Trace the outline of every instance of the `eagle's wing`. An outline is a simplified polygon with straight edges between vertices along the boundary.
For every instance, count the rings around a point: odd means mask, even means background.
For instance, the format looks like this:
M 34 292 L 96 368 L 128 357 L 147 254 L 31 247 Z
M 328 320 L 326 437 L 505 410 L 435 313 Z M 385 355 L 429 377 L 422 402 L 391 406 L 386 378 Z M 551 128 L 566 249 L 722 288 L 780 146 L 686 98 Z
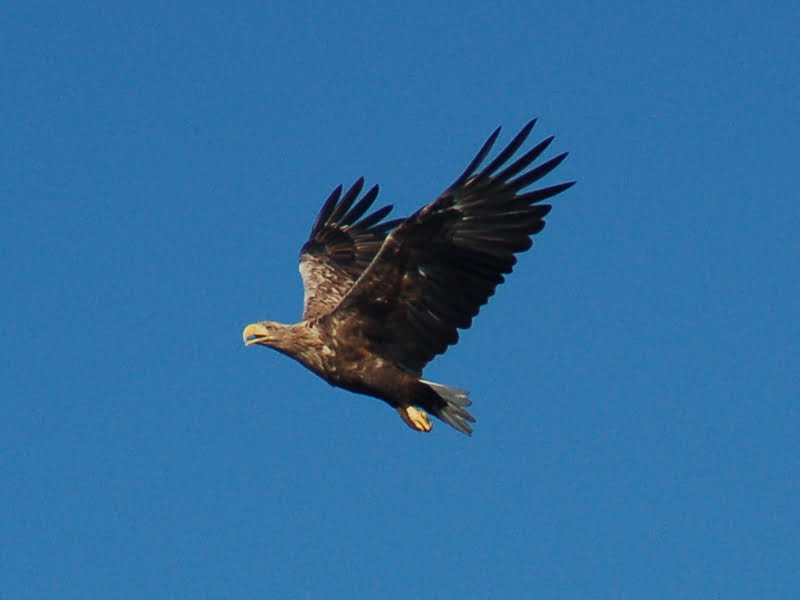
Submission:
M 373 187 L 353 206 L 364 185 L 364 179 L 360 177 L 342 197 L 342 186 L 337 187 L 326 200 L 313 226 L 308 240 L 301 249 L 299 268 L 304 284 L 304 299 L 303 320 L 326 314 L 334 309 L 377 254 L 388 232 L 402 220 L 380 222 L 392 211 L 392 205 L 385 206 L 364 217 L 378 195 L 378 186 Z
M 500 128 L 492 134 L 462 175 L 433 202 L 409 217 L 387 237 L 379 252 L 330 317 L 358 324 L 358 329 L 373 343 L 376 351 L 408 370 L 419 373 L 426 363 L 458 340 L 458 328 L 466 328 L 517 261 L 514 254 L 528 249 L 532 244 L 531 236 L 542 230 L 545 224 L 543 219 L 552 206 L 538 203 L 569 188 L 574 182 L 564 183 L 525 192 L 521 191 L 546 175 L 564 160 L 566 152 L 530 169 L 532 164 L 550 144 L 552 137 L 545 139 L 511 164 L 507 164 L 527 138 L 536 120 L 529 123 L 484 169 L 478 170 L 497 138 Z

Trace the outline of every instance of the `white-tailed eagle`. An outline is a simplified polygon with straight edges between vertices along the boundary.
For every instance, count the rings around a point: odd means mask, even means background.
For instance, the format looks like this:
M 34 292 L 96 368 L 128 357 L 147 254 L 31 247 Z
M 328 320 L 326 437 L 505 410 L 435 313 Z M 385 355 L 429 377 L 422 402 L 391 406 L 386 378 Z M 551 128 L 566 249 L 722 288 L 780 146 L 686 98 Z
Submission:
M 243 331 L 244 344 L 269 346 L 295 359 L 334 386 L 381 399 L 394 408 L 411 428 L 427 432 L 433 427 L 425 411 L 468 435 L 475 420 L 467 410 L 471 403 L 465 390 L 421 379 L 424 366 L 459 340 L 458 329 L 466 329 L 516 262 L 515 255 L 532 247 L 532 236 L 542 230 L 551 205 L 541 203 L 569 188 L 574 181 L 525 191 L 555 168 L 567 157 L 565 153 L 533 166 L 554 138 L 547 138 L 511 162 L 531 132 L 536 120 L 529 122 L 497 156 L 481 168 L 501 130 L 495 130 L 460 177 L 435 200 L 407 218 L 383 221 L 392 209 L 389 205 L 367 214 L 379 192 L 376 185 L 360 197 L 365 181 L 361 177 L 343 194 L 339 185 L 325 202 L 300 253 L 300 267 L 305 293 L 302 321 L 289 325 L 266 321 L 250 324 Z

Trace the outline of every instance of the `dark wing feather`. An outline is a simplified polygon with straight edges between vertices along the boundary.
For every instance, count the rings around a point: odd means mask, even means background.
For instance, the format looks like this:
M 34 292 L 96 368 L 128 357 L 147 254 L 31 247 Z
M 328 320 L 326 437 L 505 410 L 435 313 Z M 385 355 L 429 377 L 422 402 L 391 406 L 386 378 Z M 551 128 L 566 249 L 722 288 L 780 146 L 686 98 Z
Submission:
M 373 187 L 353 206 L 363 188 L 364 179 L 360 177 L 342 197 L 342 186 L 337 187 L 324 203 L 314 224 L 309 238 L 302 248 L 300 256 L 300 272 L 303 279 L 305 292 L 303 320 L 326 314 L 335 308 L 353 284 L 371 262 L 379 250 L 387 234 L 400 220 L 380 222 L 392 210 L 392 206 L 385 206 L 362 218 L 378 196 L 378 186 Z
M 522 193 L 523 189 L 553 170 L 567 155 L 562 154 L 535 167 L 530 166 L 551 143 L 552 137 L 537 145 L 510 165 L 505 165 L 525 141 L 534 125 L 532 120 L 482 171 L 478 169 L 489 153 L 500 130 L 495 131 L 463 174 L 437 199 L 411 216 L 389 235 L 377 255 L 330 317 L 356 323 L 361 333 L 374 344 L 374 350 L 404 368 L 417 373 L 435 356 L 457 341 L 459 328 L 467 328 L 516 262 L 515 254 L 527 250 L 532 244 L 531 236 L 542 230 L 551 206 L 538 203 L 569 188 L 574 181 Z

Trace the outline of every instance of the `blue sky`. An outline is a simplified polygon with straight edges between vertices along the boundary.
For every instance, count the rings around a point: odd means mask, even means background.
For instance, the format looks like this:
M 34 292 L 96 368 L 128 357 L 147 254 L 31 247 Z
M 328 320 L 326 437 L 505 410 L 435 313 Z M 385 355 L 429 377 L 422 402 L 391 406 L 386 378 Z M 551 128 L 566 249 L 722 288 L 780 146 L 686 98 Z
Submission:
M 0 315 L 0 595 L 4 598 L 322 598 L 792 598 L 800 586 L 800 360 L 798 164 L 800 131 L 800 9 L 791 2 L 627 3 L 294 3 L 281 7 L 258 3 L 10 3 L 0 23 L 0 137 Z M 438 423 L 430 436 L 413 433 L 383 403 L 334 389 L 279 354 L 241 345 L 241 328 L 252 320 L 297 320 L 302 293 L 295 259 L 320 205 L 332 188 L 364 176 L 403 215 L 430 201 L 456 177 L 497 124 L 505 142 L 533 115 L 540 118 L 532 137 L 556 136 L 552 151 L 571 153 L 547 183 L 576 179 L 578 184 L 556 200 L 545 230 L 458 345 L 426 369 L 426 378 L 470 389 L 478 424 L 470 439 Z

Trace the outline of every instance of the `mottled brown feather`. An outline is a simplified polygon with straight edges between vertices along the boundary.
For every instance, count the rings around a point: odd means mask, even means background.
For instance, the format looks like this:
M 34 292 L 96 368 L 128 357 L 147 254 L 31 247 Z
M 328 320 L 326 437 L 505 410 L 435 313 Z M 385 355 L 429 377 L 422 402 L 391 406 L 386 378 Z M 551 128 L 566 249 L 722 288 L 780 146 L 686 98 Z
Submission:
M 392 210 L 392 206 L 385 206 L 362 218 L 377 197 L 379 188 L 374 186 L 353 206 L 364 185 L 363 176 L 341 197 L 342 187 L 337 187 L 323 206 L 313 226 L 309 239 L 300 251 L 300 270 L 304 285 L 304 302 L 303 319 L 307 320 L 327 314 L 334 309 L 377 254 L 389 230 L 398 224 L 400 220 L 380 222 Z

